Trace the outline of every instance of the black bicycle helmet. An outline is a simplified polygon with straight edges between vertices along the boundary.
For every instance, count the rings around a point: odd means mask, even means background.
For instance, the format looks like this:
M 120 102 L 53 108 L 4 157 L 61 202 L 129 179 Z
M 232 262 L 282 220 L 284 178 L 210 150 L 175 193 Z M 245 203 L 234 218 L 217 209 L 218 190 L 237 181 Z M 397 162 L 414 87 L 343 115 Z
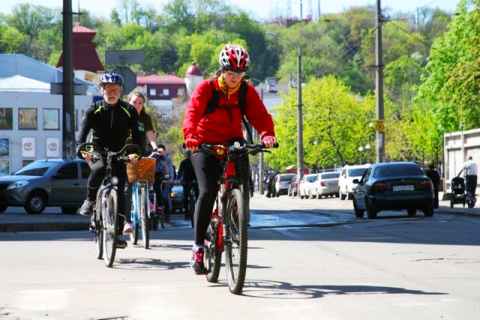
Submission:
M 113 73 L 109 73 L 101 76 L 100 83 L 101 86 L 108 84 L 118 84 L 123 87 L 124 82 L 122 76 L 119 74 Z

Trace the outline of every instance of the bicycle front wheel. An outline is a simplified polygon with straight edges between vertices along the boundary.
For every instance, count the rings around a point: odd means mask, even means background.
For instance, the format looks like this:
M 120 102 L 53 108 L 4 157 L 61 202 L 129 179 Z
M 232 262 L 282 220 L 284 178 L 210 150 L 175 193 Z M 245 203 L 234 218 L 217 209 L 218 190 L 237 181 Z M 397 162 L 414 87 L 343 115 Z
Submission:
M 147 249 L 149 248 L 149 223 L 148 208 L 147 189 L 145 185 L 140 186 L 139 199 L 139 210 L 141 218 L 141 223 L 142 233 L 144 248 Z
M 101 188 L 100 188 L 97 194 L 94 214 L 95 232 L 95 241 L 97 249 L 97 259 L 103 259 L 103 230 L 101 214 L 101 195 L 102 191 Z
M 238 189 L 233 189 L 231 192 L 227 201 L 227 206 L 225 214 L 226 234 L 225 255 L 226 271 L 229 289 L 232 293 L 237 294 L 241 293 L 243 288 L 246 274 L 247 258 L 247 236 L 247 227 L 246 210 L 242 192 Z
M 221 265 L 222 253 L 218 250 L 217 245 L 218 233 L 216 229 L 215 230 L 211 223 L 207 230 L 205 244 L 205 266 L 209 273 L 206 276 L 208 282 L 216 283 L 218 280 Z
M 112 190 L 107 191 L 106 198 L 106 206 L 102 215 L 103 217 L 103 232 L 104 254 L 105 252 L 104 259 L 105 265 L 108 267 L 112 267 L 115 258 L 117 241 L 118 233 L 118 202 L 117 191 L 114 189 L 110 189 Z

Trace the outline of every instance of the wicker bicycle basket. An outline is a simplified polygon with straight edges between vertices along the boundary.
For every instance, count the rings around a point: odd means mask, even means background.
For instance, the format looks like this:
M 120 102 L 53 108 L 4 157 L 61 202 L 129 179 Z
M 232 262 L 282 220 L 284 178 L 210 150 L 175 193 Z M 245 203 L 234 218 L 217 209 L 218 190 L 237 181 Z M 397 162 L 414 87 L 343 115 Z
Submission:
M 137 162 L 129 162 L 127 165 L 127 174 L 129 183 L 134 183 L 143 180 L 147 180 L 150 184 L 154 182 L 155 175 L 156 159 L 152 158 L 143 158 Z

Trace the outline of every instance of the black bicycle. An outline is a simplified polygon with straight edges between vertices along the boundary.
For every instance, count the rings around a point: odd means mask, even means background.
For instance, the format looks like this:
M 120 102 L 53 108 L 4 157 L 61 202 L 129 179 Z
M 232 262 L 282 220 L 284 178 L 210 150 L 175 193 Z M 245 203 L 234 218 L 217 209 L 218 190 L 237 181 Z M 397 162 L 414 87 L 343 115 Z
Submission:
M 207 281 L 217 283 L 220 271 L 222 251 L 225 251 L 225 261 L 228 284 L 230 292 L 237 294 L 242 292 L 246 275 L 248 242 L 248 234 L 247 207 L 244 200 L 244 192 L 250 192 L 243 187 L 249 188 L 249 181 L 243 181 L 244 171 L 249 169 L 244 167 L 243 157 L 267 151 L 264 144 L 251 144 L 241 145 L 237 142 L 233 146 L 223 145 L 210 145 L 206 144 L 200 145 L 199 151 L 214 155 L 219 159 L 222 159 L 221 164 L 222 169 L 218 189 L 218 195 L 215 202 L 216 206 L 212 214 L 211 221 L 206 233 L 205 248 L 205 266 L 208 270 Z
M 115 160 L 128 162 L 130 159 L 124 155 L 127 149 L 135 148 L 140 156 L 141 150 L 136 144 L 127 144 L 119 152 L 104 152 L 96 143 L 83 143 L 78 147 L 77 155 L 82 159 L 84 154 L 90 154 L 92 158 L 92 163 L 99 161 L 106 161 L 106 173 L 102 184 L 98 191 L 96 199 L 96 204 L 92 214 L 92 218 L 95 225 L 95 241 L 97 248 L 97 259 L 104 259 L 106 267 L 112 267 L 115 257 L 117 245 L 118 233 L 118 179 L 113 174 L 112 162 Z

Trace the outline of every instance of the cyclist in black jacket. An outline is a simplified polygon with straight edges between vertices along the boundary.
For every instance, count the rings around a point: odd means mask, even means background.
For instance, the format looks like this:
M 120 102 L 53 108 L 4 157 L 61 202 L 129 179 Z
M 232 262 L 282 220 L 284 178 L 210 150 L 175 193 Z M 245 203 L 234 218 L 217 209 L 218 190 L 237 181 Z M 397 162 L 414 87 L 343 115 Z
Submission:
M 102 149 L 106 151 L 118 151 L 123 148 L 131 133 L 134 144 L 141 145 L 141 141 L 138 129 L 138 113 L 133 106 L 125 102 L 120 99 L 122 93 L 123 79 L 119 74 L 110 73 L 102 76 L 100 82 L 101 90 L 104 100 L 96 102 L 89 106 L 85 112 L 80 130 L 77 136 L 76 143 L 77 148 L 86 141 L 88 135 L 92 129 L 91 141 L 95 143 Z M 86 155 L 85 159 L 89 163 L 91 170 L 87 185 L 87 198 L 80 210 L 80 215 L 91 216 L 95 202 L 97 193 L 105 176 L 105 164 L 101 161 L 92 164 L 90 155 Z M 113 163 L 115 176 L 118 178 L 118 191 L 119 233 L 120 237 L 116 247 L 122 248 L 126 247 L 128 243 L 122 238 L 125 215 L 125 200 L 126 166 L 124 161 L 118 161 Z M 129 155 L 130 159 L 134 161 L 136 155 Z

